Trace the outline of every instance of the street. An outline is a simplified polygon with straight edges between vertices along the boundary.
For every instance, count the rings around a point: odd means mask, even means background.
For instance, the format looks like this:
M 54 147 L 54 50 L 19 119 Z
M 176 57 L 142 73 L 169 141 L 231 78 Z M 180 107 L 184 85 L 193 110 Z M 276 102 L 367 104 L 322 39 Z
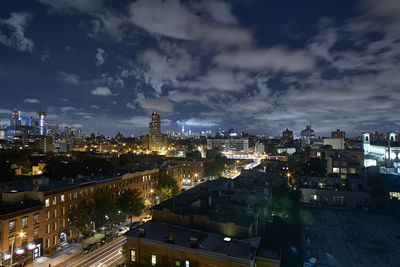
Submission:
M 121 236 L 107 244 L 87 254 L 80 253 L 73 257 L 55 266 L 58 267 L 68 267 L 72 266 L 75 267 L 79 266 L 86 267 L 102 267 L 117 266 L 117 264 L 121 264 L 124 260 L 122 253 L 122 245 L 126 242 L 126 238 L 123 236 Z

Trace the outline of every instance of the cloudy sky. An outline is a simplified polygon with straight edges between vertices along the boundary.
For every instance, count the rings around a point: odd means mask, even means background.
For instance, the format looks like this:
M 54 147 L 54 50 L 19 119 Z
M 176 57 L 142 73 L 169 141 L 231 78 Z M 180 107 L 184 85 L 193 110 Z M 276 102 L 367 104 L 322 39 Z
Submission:
M 136 135 L 146 133 L 151 111 L 159 111 L 163 120 L 163 130 L 179 130 L 183 124 L 194 131 L 233 127 L 250 133 L 275 135 L 287 128 L 293 129 L 297 135 L 309 123 L 320 136 L 338 128 L 344 129 L 352 136 L 371 129 L 385 132 L 399 129 L 400 71 L 400 0 L 277 1 L 251 0 L 199 0 L 195 1 L 161 0 L 114 1 L 108 0 L 1 0 L 0 8 L 0 124 L 7 122 L 12 107 L 18 107 L 26 115 L 36 114 L 39 109 L 47 111 L 49 123 L 81 126 L 85 132 L 97 131 L 100 122 L 102 132 L 109 135 L 119 132 Z

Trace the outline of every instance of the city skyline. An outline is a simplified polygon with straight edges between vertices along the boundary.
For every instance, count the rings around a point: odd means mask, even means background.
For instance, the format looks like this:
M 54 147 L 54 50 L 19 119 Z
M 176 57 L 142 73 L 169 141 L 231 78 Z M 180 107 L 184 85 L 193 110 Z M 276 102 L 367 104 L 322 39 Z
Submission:
M 110 3 L 92 0 L 70 1 L 40 1 L 3 1 L 0 5 L 0 88 L 2 95 L 0 102 L 0 126 L 9 121 L 12 108 L 16 107 L 22 111 L 22 116 L 35 116 L 40 109 L 47 112 L 47 123 L 81 127 L 86 133 L 97 132 L 100 124 L 102 133 L 109 136 L 121 131 L 125 136 L 146 134 L 152 111 L 161 114 L 163 131 L 179 131 L 183 125 L 194 132 L 232 128 L 254 134 L 277 135 L 288 127 L 298 135 L 307 125 L 312 125 L 317 135 L 326 135 L 338 128 L 345 130 L 349 138 L 375 129 L 383 133 L 398 132 L 399 123 L 390 111 L 397 109 L 398 57 L 400 53 L 396 41 L 399 37 L 399 4 L 395 1 L 337 1 L 323 4 L 318 1 L 269 3 L 262 1 L 145 1 Z

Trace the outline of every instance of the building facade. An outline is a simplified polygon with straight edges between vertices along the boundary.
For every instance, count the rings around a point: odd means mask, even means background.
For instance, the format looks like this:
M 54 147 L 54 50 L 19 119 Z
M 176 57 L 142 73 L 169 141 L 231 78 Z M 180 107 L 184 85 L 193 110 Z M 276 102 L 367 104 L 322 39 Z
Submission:
M 381 166 L 384 172 L 400 173 L 400 142 L 396 141 L 396 133 L 389 133 L 386 141 L 371 141 L 371 135 L 368 133 L 363 133 L 363 147 L 364 151 L 365 159 L 364 163 L 365 167 L 376 166 Z
M 25 252 L 14 256 L 23 254 L 31 259 L 38 257 L 44 254 L 48 254 L 63 246 L 68 241 L 71 236 L 68 226 L 67 220 L 69 211 L 75 207 L 82 201 L 94 201 L 96 194 L 99 194 L 105 190 L 110 190 L 116 196 L 129 189 L 136 189 L 140 191 L 145 199 L 151 200 L 155 188 L 158 182 L 159 176 L 159 169 L 153 169 L 145 171 L 125 174 L 121 176 L 106 179 L 102 178 L 93 178 L 71 179 L 67 181 L 52 180 L 45 178 L 24 179 L 24 181 L 20 181 L 2 188 L 2 205 L 6 207 L 15 207 L 12 209 L 4 208 L 0 214 L 0 256 L 2 260 L 7 260 L 11 254 L 10 240 L 14 238 L 14 234 L 24 232 L 24 238 L 15 237 L 14 252 L 19 251 Z M 17 204 L 22 202 L 27 203 L 33 202 L 35 205 L 27 207 L 21 207 Z M 40 249 L 33 251 L 33 247 Z
M 152 115 L 152 119 L 150 123 L 149 124 L 149 150 L 152 151 L 160 151 L 162 147 L 162 143 L 161 128 L 161 122 L 160 115 L 153 111 Z
M 248 152 L 249 144 L 248 139 L 241 138 L 239 139 L 207 139 L 207 148 L 210 149 L 215 149 L 219 150 L 223 153 L 238 154 L 247 154 Z
M 311 125 L 306 126 L 306 129 L 302 130 L 301 133 L 301 146 L 304 147 L 310 146 L 312 141 L 315 137 L 315 135 L 314 131 L 311 127 Z

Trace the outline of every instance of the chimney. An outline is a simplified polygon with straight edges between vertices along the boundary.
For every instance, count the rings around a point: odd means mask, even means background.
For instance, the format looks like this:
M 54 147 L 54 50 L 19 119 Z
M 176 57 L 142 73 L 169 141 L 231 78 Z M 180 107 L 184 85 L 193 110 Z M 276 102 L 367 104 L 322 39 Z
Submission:
M 165 238 L 165 242 L 167 243 L 174 244 L 175 240 L 174 234 L 172 232 L 170 235 Z
M 139 228 L 139 236 L 141 237 L 145 237 L 145 229 L 143 228 Z
M 199 238 L 197 237 L 190 237 L 190 247 L 196 249 L 198 246 L 198 242 Z

